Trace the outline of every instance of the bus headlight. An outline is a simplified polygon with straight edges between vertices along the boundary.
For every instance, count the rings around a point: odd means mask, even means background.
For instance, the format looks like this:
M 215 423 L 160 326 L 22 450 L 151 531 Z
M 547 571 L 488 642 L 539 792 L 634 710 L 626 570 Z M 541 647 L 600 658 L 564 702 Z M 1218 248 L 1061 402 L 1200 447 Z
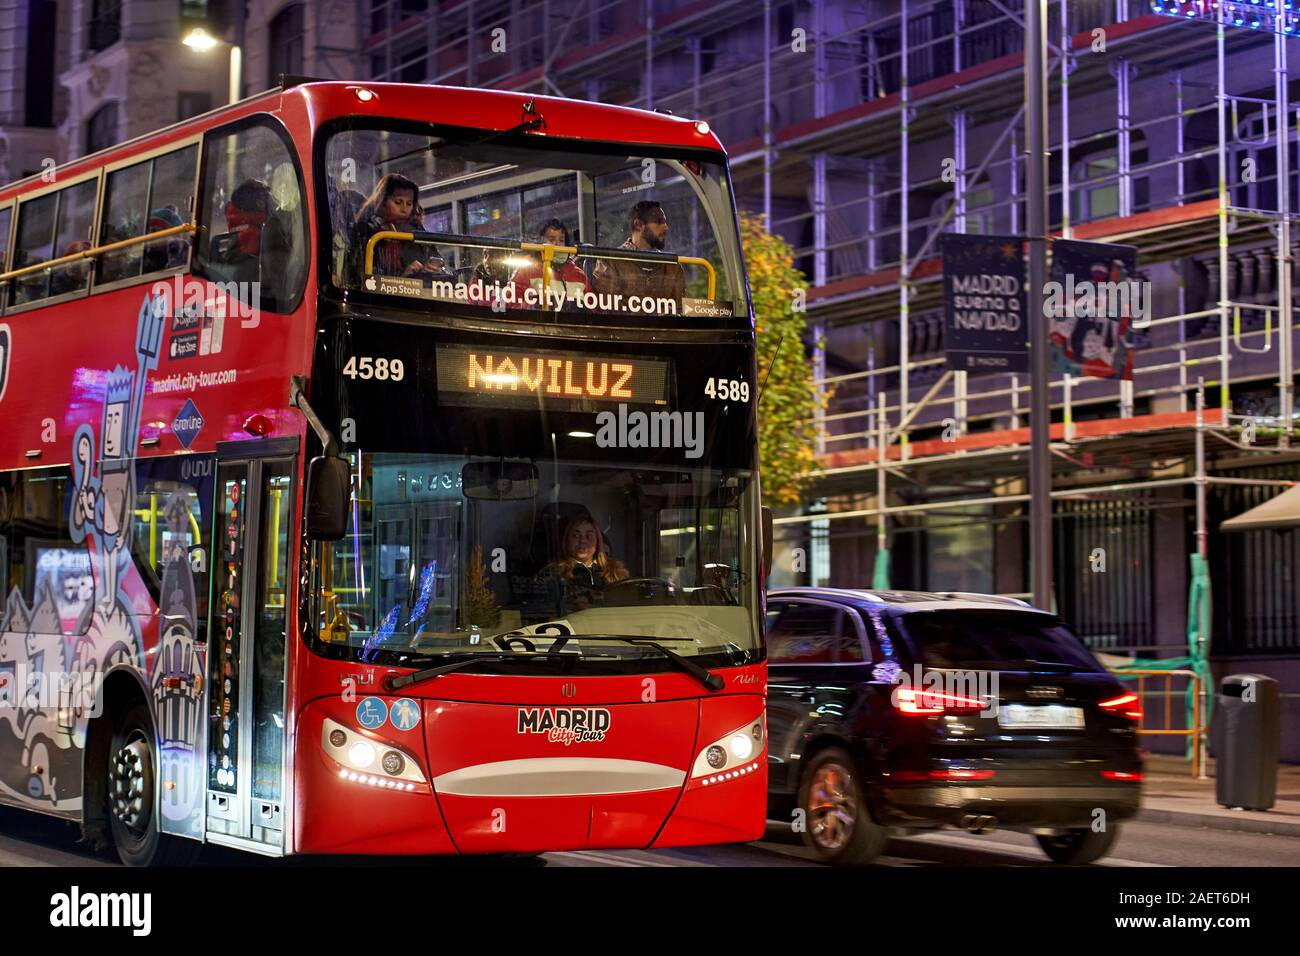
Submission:
M 334 768 L 340 779 L 379 789 L 429 793 L 430 789 L 417 760 L 410 753 L 395 745 L 382 740 L 363 740 L 359 733 L 329 718 L 324 718 L 321 743 L 324 756 L 335 764 Z
M 761 754 L 765 741 L 764 722 L 761 718 L 756 721 L 749 722 L 705 746 L 695 759 L 691 774 L 692 778 L 705 778 L 702 783 L 709 785 L 744 776 L 757 771 L 760 765 L 756 758 Z
M 368 768 L 375 760 L 375 750 L 370 744 L 363 741 L 358 741 L 351 746 L 348 752 L 349 762 L 353 767 L 360 769 Z
M 753 744 L 749 735 L 743 732 L 737 732 L 731 736 L 729 743 L 730 753 L 738 760 L 746 760 L 753 754 Z

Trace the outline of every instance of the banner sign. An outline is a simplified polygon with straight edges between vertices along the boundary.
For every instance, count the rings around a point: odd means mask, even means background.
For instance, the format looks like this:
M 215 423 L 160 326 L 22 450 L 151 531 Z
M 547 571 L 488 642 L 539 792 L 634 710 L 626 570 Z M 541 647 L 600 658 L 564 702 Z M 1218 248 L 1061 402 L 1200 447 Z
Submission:
M 1023 241 L 1018 237 L 945 234 L 942 238 L 945 310 L 944 345 L 948 368 L 971 372 L 1022 372 L 1028 369 L 1025 280 Z
M 1132 380 L 1134 350 L 1144 344 L 1147 334 L 1133 331 L 1148 326 L 1151 318 L 1151 283 L 1136 280 L 1137 250 L 1135 246 L 1055 239 L 1052 244 L 1052 263 L 1042 308 L 1051 325 L 1053 364 L 1057 371 L 1079 376 Z

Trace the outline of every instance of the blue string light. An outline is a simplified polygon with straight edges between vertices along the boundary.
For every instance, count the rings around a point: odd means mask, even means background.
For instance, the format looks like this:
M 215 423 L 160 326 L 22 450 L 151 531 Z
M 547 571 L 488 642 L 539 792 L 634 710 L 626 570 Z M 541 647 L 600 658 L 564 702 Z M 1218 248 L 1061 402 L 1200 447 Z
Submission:
M 1257 31 L 1265 31 L 1292 36 L 1296 34 L 1297 28 L 1296 16 L 1286 11 L 1295 10 L 1296 0 L 1150 0 L 1149 9 L 1159 15 L 1246 28 Z

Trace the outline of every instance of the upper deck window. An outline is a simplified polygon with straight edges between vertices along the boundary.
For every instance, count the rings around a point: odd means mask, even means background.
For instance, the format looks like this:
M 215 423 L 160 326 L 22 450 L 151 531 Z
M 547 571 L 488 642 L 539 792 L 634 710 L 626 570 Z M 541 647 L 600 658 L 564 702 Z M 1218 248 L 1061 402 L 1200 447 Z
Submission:
M 307 268 L 304 217 L 298 169 L 288 141 L 266 120 L 216 132 L 206 139 L 196 271 L 215 282 L 235 283 L 240 301 L 273 312 L 289 312 L 296 304 L 303 289 Z
M 8 246 L 12 221 L 12 207 L 7 207 L 0 210 L 0 268 L 4 268 L 8 260 Z
M 19 204 L 18 233 L 13 268 L 18 269 L 91 249 L 91 242 L 98 182 L 92 178 Z M 90 259 L 83 259 L 48 269 L 34 271 L 14 280 L 13 304 L 18 305 L 86 290 L 89 281 Z
M 100 236 L 101 245 L 123 240 L 181 225 L 190 221 L 198 147 L 189 147 L 109 173 Z M 179 234 L 169 237 L 131 246 L 102 256 L 96 278 L 96 286 L 188 265 L 190 244 L 188 236 Z
M 730 315 L 746 313 L 733 206 L 725 167 L 698 153 L 473 132 L 424 129 L 378 129 L 343 123 L 328 140 L 325 150 L 326 217 L 332 227 L 332 271 L 336 285 L 398 295 L 496 308 L 659 315 Z

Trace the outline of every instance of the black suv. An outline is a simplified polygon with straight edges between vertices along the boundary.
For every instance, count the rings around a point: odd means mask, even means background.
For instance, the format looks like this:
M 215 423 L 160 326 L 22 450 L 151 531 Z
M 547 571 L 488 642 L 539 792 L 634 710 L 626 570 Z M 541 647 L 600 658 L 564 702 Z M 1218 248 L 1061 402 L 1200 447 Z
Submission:
M 1070 864 L 1089 863 L 1105 855 L 1117 840 L 1118 822 L 1138 812 L 1142 766 L 1136 727 L 1141 714 L 1139 698 L 1112 676 L 1056 617 L 1013 599 L 971 594 L 788 588 L 769 591 L 767 598 L 769 794 L 771 817 L 801 823 L 805 841 L 825 863 L 863 864 L 880 854 L 891 832 L 954 826 L 978 834 L 1000 828 L 1031 832 L 1051 861 Z

